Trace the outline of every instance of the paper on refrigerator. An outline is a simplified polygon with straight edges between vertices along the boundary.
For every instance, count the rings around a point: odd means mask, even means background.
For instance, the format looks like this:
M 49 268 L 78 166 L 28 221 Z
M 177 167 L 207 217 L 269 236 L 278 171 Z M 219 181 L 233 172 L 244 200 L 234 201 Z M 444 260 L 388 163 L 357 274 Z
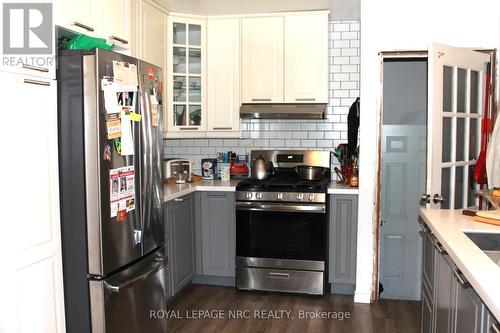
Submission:
M 130 155 L 134 155 L 134 146 L 133 139 L 131 122 L 130 115 L 131 110 L 126 111 L 125 106 L 122 110 L 121 115 L 121 155 L 124 156 Z
M 123 215 L 123 214 L 135 209 L 135 173 L 134 166 L 120 167 L 122 168 L 112 169 L 109 171 L 110 189 L 110 199 L 111 217 L 117 217 L 118 214 Z

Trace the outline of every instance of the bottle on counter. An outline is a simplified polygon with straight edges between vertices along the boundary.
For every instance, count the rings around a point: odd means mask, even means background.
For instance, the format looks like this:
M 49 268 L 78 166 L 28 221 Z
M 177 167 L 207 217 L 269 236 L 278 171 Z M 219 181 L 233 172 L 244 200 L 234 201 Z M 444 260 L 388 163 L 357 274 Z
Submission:
M 358 170 L 358 166 L 356 162 L 352 164 L 352 171 L 348 181 L 349 186 L 352 187 L 358 187 L 359 185 Z

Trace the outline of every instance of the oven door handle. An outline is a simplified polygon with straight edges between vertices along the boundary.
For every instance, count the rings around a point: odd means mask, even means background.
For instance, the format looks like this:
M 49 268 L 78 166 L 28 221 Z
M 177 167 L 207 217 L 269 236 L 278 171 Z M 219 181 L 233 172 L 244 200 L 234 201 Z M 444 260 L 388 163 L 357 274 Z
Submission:
M 285 212 L 294 212 L 317 213 L 326 213 L 326 208 L 324 204 L 290 204 L 272 203 L 250 202 L 236 202 L 236 209 L 239 210 L 262 211 Z

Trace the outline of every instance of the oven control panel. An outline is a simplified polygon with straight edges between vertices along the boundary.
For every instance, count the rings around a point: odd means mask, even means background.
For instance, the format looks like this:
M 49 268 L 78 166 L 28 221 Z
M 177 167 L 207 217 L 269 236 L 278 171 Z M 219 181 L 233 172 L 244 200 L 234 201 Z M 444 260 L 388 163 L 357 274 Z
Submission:
M 236 191 L 236 201 L 255 201 L 278 202 L 292 202 L 315 203 L 326 203 L 326 193 L 308 193 L 286 192 L 270 192 L 248 191 Z

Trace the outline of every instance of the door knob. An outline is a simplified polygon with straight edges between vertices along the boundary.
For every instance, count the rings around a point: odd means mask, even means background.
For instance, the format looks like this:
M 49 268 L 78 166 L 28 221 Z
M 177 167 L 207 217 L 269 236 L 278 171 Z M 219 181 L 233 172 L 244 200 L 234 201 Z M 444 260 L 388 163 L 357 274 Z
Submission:
M 437 194 L 436 193 L 433 197 L 433 203 L 437 204 L 438 203 L 443 203 L 445 202 L 445 198 L 444 197 Z
M 420 200 L 421 204 L 430 203 L 430 195 L 425 193 L 424 193 L 422 194 L 421 195 Z

